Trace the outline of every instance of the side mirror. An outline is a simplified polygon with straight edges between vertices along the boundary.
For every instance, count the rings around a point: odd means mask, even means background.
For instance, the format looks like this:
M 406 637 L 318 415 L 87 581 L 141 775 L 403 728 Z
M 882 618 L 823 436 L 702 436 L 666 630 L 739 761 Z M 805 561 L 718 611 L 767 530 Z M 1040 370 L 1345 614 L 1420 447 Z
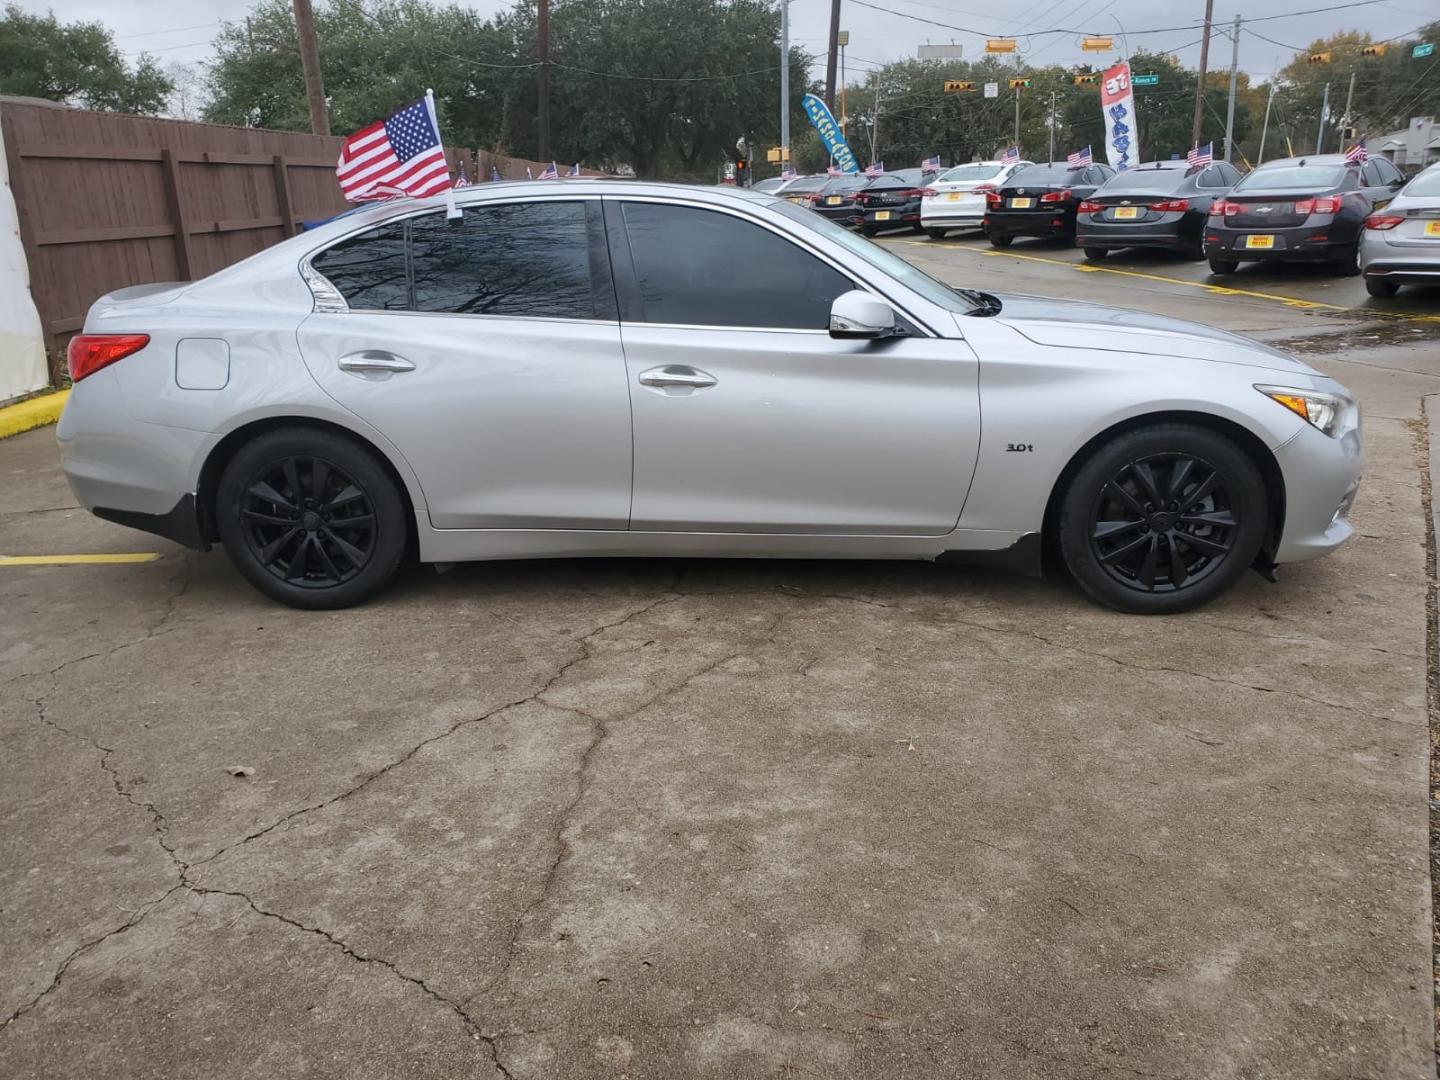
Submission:
M 896 336 L 895 312 L 887 303 L 872 294 L 861 290 L 851 290 L 840 295 L 833 302 L 830 315 L 829 332 L 831 337 L 842 339 L 880 339 Z

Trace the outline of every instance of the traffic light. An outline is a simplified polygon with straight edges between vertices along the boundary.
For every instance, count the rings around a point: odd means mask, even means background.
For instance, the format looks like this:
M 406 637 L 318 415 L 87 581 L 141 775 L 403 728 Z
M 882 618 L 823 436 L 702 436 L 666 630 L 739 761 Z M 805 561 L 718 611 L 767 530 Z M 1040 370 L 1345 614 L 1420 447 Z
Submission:
M 1319 64 L 1327 64 L 1331 63 L 1332 57 L 1332 53 L 1327 51 L 1310 54 L 1306 62 L 1312 65 Z
M 1032 80 L 1028 78 L 1013 78 L 1008 80 L 1008 84 L 1010 89 L 1030 88 L 1032 84 Z
M 735 181 L 737 187 L 750 187 L 750 170 L 748 160 L 742 157 L 735 164 Z
M 972 81 L 945 80 L 943 84 L 943 91 L 947 93 L 956 92 L 971 92 L 975 90 L 976 84 Z
M 1362 49 L 1362 55 L 1366 57 L 1382 57 L 1388 47 L 1384 44 L 1365 45 Z
M 1075 86 L 1089 85 L 1097 84 L 1099 77 L 1099 73 L 1081 73 L 1074 76 L 1073 81 Z

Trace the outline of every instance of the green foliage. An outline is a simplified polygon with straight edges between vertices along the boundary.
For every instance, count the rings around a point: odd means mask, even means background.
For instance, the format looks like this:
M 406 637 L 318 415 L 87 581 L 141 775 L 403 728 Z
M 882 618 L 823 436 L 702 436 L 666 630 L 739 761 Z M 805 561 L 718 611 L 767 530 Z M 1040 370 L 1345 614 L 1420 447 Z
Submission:
M 111 34 L 101 23 L 59 23 L 53 14 L 31 16 L 14 4 L 7 4 L 0 16 L 0 92 L 37 97 L 90 108 L 144 114 L 159 113 L 173 85 L 150 57 L 143 55 L 131 69 L 116 48 Z

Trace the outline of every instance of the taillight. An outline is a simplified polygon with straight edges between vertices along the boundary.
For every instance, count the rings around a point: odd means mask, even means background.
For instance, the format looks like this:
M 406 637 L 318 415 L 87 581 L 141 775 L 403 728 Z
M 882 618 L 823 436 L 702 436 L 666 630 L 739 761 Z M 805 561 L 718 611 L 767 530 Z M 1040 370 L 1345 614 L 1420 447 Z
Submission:
M 931 196 L 935 194 L 934 189 L 922 187 L 908 190 L 902 192 L 902 196 L 906 198 L 922 198 Z
M 981 184 L 976 186 L 972 189 L 972 193 L 981 194 L 987 194 L 998 190 L 995 185 L 989 184 Z
M 1341 197 L 1331 196 L 1300 200 L 1295 203 L 1295 213 L 1299 215 L 1322 214 L 1333 214 L 1341 211 Z
M 1102 206 L 1096 202 L 1085 200 L 1078 205 L 1077 210 L 1078 213 L 1088 213 L 1092 214 L 1101 212 Z
M 1162 200 L 1149 204 L 1149 209 L 1161 212 L 1181 212 L 1188 211 L 1189 207 L 1188 199 L 1183 199 Z
M 1040 197 L 1039 202 L 1043 204 L 1050 204 L 1068 201 L 1072 196 L 1072 192 L 1068 189 L 1057 192 L 1050 192 L 1045 194 Z
M 1239 204 L 1235 202 L 1221 199 L 1212 203 L 1209 213 L 1212 216 L 1222 216 L 1227 217 L 1234 216 L 1240 213 L 1241 208 Z
M 987 191 L 985 196 L 987 207 L 993 207 L 997 208 L 1001 206 L 1003 200 L 998 191 Z
M 806 200 L 811 203 L 819 203 L 822 198 L 821 194 L 817 193 L 811 193 L 806 196 Z
M 148 334 L 82 335 L 72 337 L 68 347 L 68 368 L 72 383 L 77 383 L 91 374 L 145 347 L 150 339 Z
M 868 197 L 864 192 L 858 193 L 853 197 L 855 202 L 862 207 L 868 204 Z
M 1392 229 L 1404 220 L 1402 216 L 1377 214 L 1373 214 L 1365 218 L 1363 225 L 1367 229 L 1381 231 Z

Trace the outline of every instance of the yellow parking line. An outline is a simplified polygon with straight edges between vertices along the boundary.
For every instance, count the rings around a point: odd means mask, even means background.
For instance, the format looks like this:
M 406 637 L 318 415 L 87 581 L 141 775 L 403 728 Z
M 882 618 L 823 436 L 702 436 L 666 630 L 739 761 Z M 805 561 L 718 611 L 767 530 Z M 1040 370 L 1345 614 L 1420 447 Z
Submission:
M 103 564 L 123 564 L 144 563 L 154 561 L 161 557 L 159 553 L 147 552 L 132 553 L 7 556 L 0 555 L 0 566 L 90 565 Z
M 1397 318 L 1425 322 L 1440 322 L 1440 316 L 1406 312 L 1377 311 L 1262 292 L 1186 280 L 1167 276 L 1105 266 L 1075 263 L 1059 259 L 1000 250 L 977 250 L 967 247 L 951 246 L 944 249 L 975 255 L 1032 261 L 1067 267 L 1079 272 L 1112 274 L 1164 283 L 1203 289 L 1212 295 L 1244 297 L 1280 303 L 1292 308 L 1348 312 L 1367 317 Z M 897 242 L 935 249 L 935 245 L 920 241 L 902 240 Z

